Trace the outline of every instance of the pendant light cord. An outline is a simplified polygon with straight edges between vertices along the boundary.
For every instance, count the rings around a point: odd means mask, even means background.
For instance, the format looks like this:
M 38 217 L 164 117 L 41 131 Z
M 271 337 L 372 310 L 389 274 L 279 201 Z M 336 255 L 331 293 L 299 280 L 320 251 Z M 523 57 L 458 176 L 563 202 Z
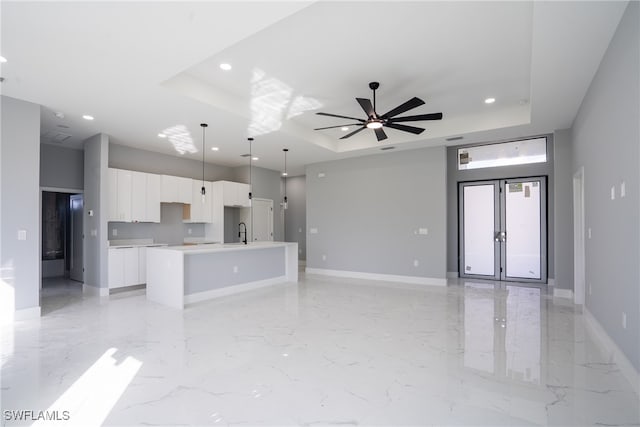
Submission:
M 205 130 L 208 125 L 206 123 L 202 123 L 201 125 L 203 134 L 202 141 L 202 184 L 201 193 L 203 197 L 203 203 L 204 201 L 204 197 L 206 193 L 205 184 Z

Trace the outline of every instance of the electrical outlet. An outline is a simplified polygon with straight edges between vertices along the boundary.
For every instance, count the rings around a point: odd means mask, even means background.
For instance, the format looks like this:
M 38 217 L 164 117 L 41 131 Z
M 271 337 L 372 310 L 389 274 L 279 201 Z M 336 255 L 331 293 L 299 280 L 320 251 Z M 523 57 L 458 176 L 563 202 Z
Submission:
M 318 229 L 316 228 L 310 228 L 309 233 L 312 234 L 316 234 L 318 233 Z
M 414 267 L 418 267 L 419 266 L 419 262 L 417 259 L 413 261 L 413 265 Z
M 238 273 L 238 266 L 234 266 L 233 268 L 233 272 L 236 273 Z
M 325 261 L 326 261 L 326 257 L 327 258 L 325 254 L 322 255 L 322 260 Z
M 190 228 L 188 228 L 188 234 L 191 235 L 192 233 L 192 229 Z
M 299 233 L 302 233 L 302 229 L 301 226 L 298 230 Z
M 418 233 L 418 234 L 423 235 L 427 235 L 428 233 L 428 229 L 426 228 L 419 228 Z
M 319 173 L 318 174 L 318 178 L 324 178 L 326 176 L 325 173 L 321 172 Z
M 117 236 L 118 234 L 118 230 L 115 228 L 113 228 L 112 231 L 112 236 Z
M 91 229 L 90 231 L 90 235 L 93 237 L 97 237 L 97 229 Z
M 622 325 L 623 329 L 626 329 L 627 327 L 627 316 L 625 312 L 622 312 Z

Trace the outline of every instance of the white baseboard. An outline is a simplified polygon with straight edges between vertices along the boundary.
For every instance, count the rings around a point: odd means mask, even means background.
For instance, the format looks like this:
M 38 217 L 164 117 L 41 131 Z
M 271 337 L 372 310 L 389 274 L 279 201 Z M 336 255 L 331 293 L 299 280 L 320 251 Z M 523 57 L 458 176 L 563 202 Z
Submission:
M 585 306 L 583 312 L 587 329 L 591 331 L 598 342 L 608 353 L 608 357 L 614 361 L 619 367 L 622 374 L 629 382 L 637 395 L 640 394 L 640 376 L 638 372 L 615 342 L 610 337 L 598 321 Z
M 569 299 L 573 301 L 574 298 L 573 291 L 569 289 L 565 289 L 557 288 L 553 287 L 553 297 L 558 298 L 564 298 Z
M 347 271 L 311 268 L 306 268 L 305 272 L 309 274 L 314 274 L 331 276 L 372 280 L 405 283 L 438 286 L 447 286 L 447 279 L 443 278 L 435 278 L 412 276 L 382 274 Z
M 14 321 L 20 321 L 36 319 L 40 318 L 41 314 L 41 306 L 33 307 L 22 309 L 16 310 L 14 313 Z
M 458 271 L 449 271 L 451 272 L 447 272 L 447 278 L 458 278 L 459 276 L 459 275 Z
M 83 284 L 83 294 L 86 294 L 90 296 L 94 296 L 105 297 L 109 296 L 109 288 L 98 288 L 89 285 Z
M 286 276 L 281 276 L 279 277 L 251 282 L 239 285 L 235 285 L 212 290 L 186 295 L 184 297 L 184 305 L 188 304 L 240 293 L 275 285 L 275 284 L 286 283 Z

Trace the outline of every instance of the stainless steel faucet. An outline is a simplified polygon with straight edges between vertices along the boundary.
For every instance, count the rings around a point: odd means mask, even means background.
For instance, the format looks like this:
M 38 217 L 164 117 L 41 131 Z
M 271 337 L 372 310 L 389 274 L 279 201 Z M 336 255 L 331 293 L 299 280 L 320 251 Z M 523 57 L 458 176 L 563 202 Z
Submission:
M 242 234 L 243 233 L 244 233 L 244 240 L 241 241 L 246 245 L 247 243 L 247 227 L 245 223 L 244 222 L 240 222 L 242 223 L 239 223 L 239 230 L 238 237 L 240 238 Z M 244 231 L 242 231 L 242 230 L 241 226 L 244 226 Z

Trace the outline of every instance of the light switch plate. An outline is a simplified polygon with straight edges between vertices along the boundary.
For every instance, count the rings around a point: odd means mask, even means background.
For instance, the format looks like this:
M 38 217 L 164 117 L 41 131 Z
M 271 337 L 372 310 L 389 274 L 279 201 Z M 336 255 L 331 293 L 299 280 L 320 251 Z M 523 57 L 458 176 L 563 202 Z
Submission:
M 115 227 L 113 230 L 112 228 L 112 236 L 116 236 L 118 235 L 118 231 Z
M 312 234 L 318 234 L 318 229 L 316 228 L 310 228 L 309 233 Z
M 326 176 L 325 173 L 321 173 L 323 172 L 319 173 L 318 174 L 318 178 L 324 178 Z
M 27 239 L 27 231 L 23 229 L 19 230 L 18 231 L 18 240 L 22 241 L 26 241 Z
M 611 189 L 611 200 L 615 200 L 615 186 L 612 186 Z
M 620 185 L 620 197 L 623 198 L 625 197 L 626 193 L 626 186 L 625 181 L 622 181 Z
M 428 229 L 426 228 L 419 228 L 418 233 L 421 235 L 427 235 L 428 233 Z

